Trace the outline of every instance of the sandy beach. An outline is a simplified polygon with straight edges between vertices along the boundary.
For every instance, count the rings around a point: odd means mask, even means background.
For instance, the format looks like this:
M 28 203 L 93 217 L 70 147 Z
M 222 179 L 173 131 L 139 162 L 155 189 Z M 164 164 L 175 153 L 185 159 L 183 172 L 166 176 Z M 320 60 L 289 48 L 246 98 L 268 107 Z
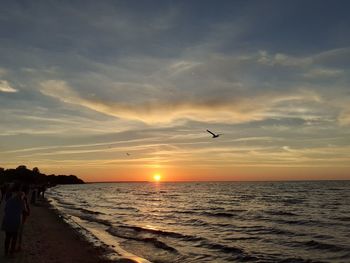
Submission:
M 1 251 L 0 262 L 37 263 L 106 263 L 110 261 L 101 258 L 104 248 L 98 248 L 94 247 L 86 241 L 80 236 L 51 209 L 47 201 L 41 201 L 36 205 L 31 207 L 31 214 L 27 221 L 24 229 L 22 251 L 17 252 L 10 258 L 5 258 L 3 254 L 4 248 L 4 239 L 5 235 L 3 231 L 1 232 L 0 239 L 0 249 Z M 2 202 L 1 207 L 0 217 L 2 220 L 3 214 L 4 202 Z

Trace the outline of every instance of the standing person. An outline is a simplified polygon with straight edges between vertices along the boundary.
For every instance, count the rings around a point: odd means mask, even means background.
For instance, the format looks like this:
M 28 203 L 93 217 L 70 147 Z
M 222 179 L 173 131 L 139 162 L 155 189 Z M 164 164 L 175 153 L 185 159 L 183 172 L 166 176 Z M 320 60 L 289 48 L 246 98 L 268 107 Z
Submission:
M 22 222 L 22 216 L 24 209 L 25 211 L 25 206 L 23 198 L 23 193 L 20 188 L 20 184 L 15 184 L 12 190 L 13 194 L 7 201 L 5 205 L 4 215 L 1 229 L 5 232 L 5 243 L 4 248 L 5 256 L 7 256 L 14 253 L 16 246 L 18 232 Z
M 4 199 L 6 192 L 6 184 L 4 183 L 5 184 L 1 185 L 0 189 L 1 193 L 1 197 L 0 204 L 1 204 L 3 199 Z
M 41 196 L 41 186 L 37 186 L 37 197 L 38 201 Z
M 45 193 L 47 189 L 47 185 L 45 183 L 42 187 L 41 191 L 42 197 L 43 200 L 45 197 Z
M 34 205 L 36 204 L 37 194 L 37 190 L 38 192 L 37 187 L 33 187 L 32 189 L 31 200 L 31 204 L 35 204 Z
M 22 248 L 22 240 L 24 225 L 27 219 L 30 214 L 30 208 L 28 200 L 29 188 L 29 186 L 28 185 L 24 185 L 22 189 L 23 194 L 24 208 L 23 212 L 22 213 L 22 220 L 21 224 L 19 228 L 18 235 L 18 242 L 17 249 L 19 252 Z
M 9 183 L 6 187 L 4 199 L 6 201 L 10 199 L 12 195 L 12 190 L 14 186 L 14 185 L 12 182 L 10 185 Z

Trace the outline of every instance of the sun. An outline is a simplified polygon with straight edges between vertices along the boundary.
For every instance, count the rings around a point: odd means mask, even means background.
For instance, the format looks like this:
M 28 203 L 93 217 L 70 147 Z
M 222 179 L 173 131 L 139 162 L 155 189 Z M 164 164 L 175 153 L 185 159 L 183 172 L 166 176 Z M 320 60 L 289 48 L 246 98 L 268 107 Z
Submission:
M 159 182 L 161 179 L 161 175 L 157 173 L 158 174 L 154 174 L 153 177 L 154 181 Z

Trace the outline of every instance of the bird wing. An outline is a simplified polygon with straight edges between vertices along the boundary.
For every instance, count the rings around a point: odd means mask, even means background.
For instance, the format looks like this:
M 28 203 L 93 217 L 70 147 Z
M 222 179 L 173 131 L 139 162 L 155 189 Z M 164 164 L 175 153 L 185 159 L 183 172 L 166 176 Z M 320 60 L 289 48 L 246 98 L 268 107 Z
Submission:
M 209 130 L 205 130 L 208 132 L 214 136 L 215 136 L 215 134 Z

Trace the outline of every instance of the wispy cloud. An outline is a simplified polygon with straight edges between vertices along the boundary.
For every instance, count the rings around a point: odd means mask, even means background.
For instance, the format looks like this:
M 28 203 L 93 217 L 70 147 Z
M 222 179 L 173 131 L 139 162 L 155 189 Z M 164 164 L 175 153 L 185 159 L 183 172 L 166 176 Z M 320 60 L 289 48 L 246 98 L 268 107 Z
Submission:
M 14 88 L 10 85 L 8 81 L 4 80 L 0 80 L 0 92 L 11 93 L 18 92 L 18 90 Z
M 293 81 L 283 88 L 277 86 L 286 84 L 280 81 L 268 82 L 259 82 L 259 71 L 267 71 L 270 75 L 274 69 L 273 65 L 259 65 L 261 57 L 253 55 L 246 57 L 225 57 L 217 56 L 197 62 L 171 62 L 165 63 L 161 60 L 158 68 L 155 66 L 150 76 L 146 76 L 142 67 L 136 71 L 123 71 L 122 78 L 132 78 L 134 82 L 116 82 L 110 77 L 104 79 L 100 73 L 95 73 L 93 78 L 95 85 L 104 86 L 103 91 L 95 88 L 85 81 L 80 83 L 74 81 L 70 84 L 65 80 L 49 80 L 41 82 L 41 93 L 56 98 L 63 102 L 78 105 L 106 114 L 120 118 L 136 120 L 152 124 L 167 123 L 182 119 L 186 119 L 210 122 L 224 122 L 237 123 L 261 120 L 273 117 L 284 117 L 283 115 L 278 116 L 278 108 L 282 109 L 286 103 L 296 102 L 316 105 L 322 103 L 323 91 L 310 87 L 301 81 L 296 80 L 298 72 L 282 72 L 289 78 L 293 78 Z M 286 62 L 287 60 L 298 61 L 298 59 L 280 55 L 277 60 L 281 67 L 297 66 L 298 62 Z M 241 75 L 242 69 L 246 69 L 252 79 L 248 79 Z M 113 66 L 117 78 L 119 69 Z M 148 65 L 144 57 L 142 63 Z M 258 73 L 255 77 L 253 73 Z M 303 118 L 302 114 L 298 115 Z

